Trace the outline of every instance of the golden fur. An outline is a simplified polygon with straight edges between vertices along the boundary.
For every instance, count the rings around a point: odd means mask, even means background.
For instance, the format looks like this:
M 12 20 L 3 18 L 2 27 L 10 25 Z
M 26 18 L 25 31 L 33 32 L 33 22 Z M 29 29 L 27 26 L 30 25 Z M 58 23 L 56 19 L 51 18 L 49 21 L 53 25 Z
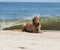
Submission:
M 41 32 L 41 29 L 40 18 L 36 16 L 32 19 L 32 22 L 30 23 L 24 23 L 22 26 L 22 30 L 25 31 L 30 32 L 37 33 Z

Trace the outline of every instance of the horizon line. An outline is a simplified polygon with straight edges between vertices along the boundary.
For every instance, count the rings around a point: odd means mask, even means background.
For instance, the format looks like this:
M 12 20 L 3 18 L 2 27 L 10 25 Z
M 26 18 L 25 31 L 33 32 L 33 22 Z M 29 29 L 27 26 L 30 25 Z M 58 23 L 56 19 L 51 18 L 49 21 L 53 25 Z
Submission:
M 60 3 L 60 2 L 33 2 L 36 3 Z M 21 2 L 19 1 L 0 1 L 1 2 Z M 32 1 L 31 3 L 33 3 Z M 29 2 L 28 1 L 28 3 L 29 3 Z

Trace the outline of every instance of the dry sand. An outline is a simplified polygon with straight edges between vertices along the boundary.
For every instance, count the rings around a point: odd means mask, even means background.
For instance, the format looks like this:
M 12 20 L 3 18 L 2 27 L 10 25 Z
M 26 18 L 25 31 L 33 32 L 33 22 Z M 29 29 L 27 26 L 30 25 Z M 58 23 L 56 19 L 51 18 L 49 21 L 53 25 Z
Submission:
M 23 32 L 9 31 L 0 31 L 0 50 L 60 50 L 60 31 L 44 31 L 41 33 L 31 33 Z

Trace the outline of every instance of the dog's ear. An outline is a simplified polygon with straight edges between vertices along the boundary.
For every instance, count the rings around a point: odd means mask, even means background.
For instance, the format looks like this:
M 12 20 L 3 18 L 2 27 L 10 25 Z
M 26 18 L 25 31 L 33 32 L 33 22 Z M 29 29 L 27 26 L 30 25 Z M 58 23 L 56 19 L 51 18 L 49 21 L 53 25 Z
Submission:
M 35 18 L 33 18 L 32 20 L 34 23 Z
M 34 21 L 36 20 L 34 19 L 38 16 L 36 16 L 31 20 Z

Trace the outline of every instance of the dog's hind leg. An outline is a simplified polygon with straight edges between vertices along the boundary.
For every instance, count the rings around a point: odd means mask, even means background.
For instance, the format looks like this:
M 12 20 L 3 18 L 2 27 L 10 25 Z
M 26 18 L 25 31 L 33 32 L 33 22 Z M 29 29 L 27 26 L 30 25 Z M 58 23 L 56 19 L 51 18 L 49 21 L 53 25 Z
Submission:
M 22 31 L 26 31 L 26 25 L 25 22 L 22 26 Z

